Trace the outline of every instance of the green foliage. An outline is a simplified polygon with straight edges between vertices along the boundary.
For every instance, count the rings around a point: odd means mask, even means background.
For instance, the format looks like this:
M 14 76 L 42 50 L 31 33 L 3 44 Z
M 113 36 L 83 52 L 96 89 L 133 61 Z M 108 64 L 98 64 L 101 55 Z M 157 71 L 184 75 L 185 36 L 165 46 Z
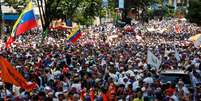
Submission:
M 146 20 L 150 17 L 148 16 L 153 16 L 154 12 L 154 11 L 149 10 L 149 9 L 152 5 L 157 3 L 162 5 L 163 0 L 128 0 L 130 1 L 128 5 L 125 6 L 128 8 L 135 8 L 133 9 L 137 11 L 136 12 L 142 11 L 142 14 L 141 12 L 140 17 L 143 22 L 146 21 L 148 21 Z
M 76 11 L 75 12 L 73 16 L 74 17 L 71 17 L 73 21 L 76 21 L 81 23 L 79 24 L 86 25 L 91 25 L 95 17 L 95 16 L 99 16 L 101 10 L 101 6 L 102 0 L 83 0 L 80 4 Z
M 149 9 L 148 8 L 147 13 L 149 17 L 149 18 L 153 18 L 154 14 L 154 10 L 153 9 Z
M 102 9 L 104 8 L 100 9 L 99 14 L 100 17 L 106 17 L 107 9 Z
M 143 9 L 146 9 L 152 5 L 152 4 L 157 3 L 162 4 L 162 1 L 164 0 L 131 0 L 132 2 L 132 4 L 129 4 L 129 8 Z
M 84 24 L 90 24 L 88 23 L 93 21 L 90 21 L 93 20 L 95 16 L 103 15 L 104 13 L 100 10 L 102 9 L 101 4 L 102 6 L 102 0 L 43 0 L 46 2 L 42 2 L 42 0 L 36 0 L 37 2 L 37 4 L 45 4 L 45 8 L 40 8 L 42 9 L 41 12 L 45 14 L 43 14 L 44 16 L 45 28 L 47 28 L 52 20 L 55 18 L 70 19 L 74 21 L 80 21 Z M 27 0 L 5 0 L 6 3 L 10 6 L 11 6 L 19 12 L 21 12 L 24 7 L 26 4 Z M 89 21 L 88 19 L 89 19 L 91 20 Z
M 201 25 L 201 0 L 190 0 L 189 4 L 188 13 L 187 17 L 188 17 L 191 22 L 196 23 L 199 25 Z
M 175 16 L 176 11 L 175 13 L 174 8 L 174 6 L 166 5 L 168 6 L 164 8 L 166 12 L 166 14 L 164 14 L 164 17 L 171 17 Z
M 109 17 L 115 18 L 116 16 L 115 8 L 115 4 L 114 0 L 108 0 L 109 3 L 108 8 L 109 15 L 110 14 L 112 15 Z
M 85 10 L 84 15 L 84 16 L 95 17 L 93 16 L 98 16 L 99 14 L 99 12 L 98 12 L 100 9 L 102 4 L 102 0 L 89 0 L 88 5 Z
M 166 5 L 161 6 L 159 9 L 153 11 L 154 15 L 153 13 L 154 16 L 165 17 L 173 17 L 177 14 L 176 13 L 174 9 L 174 6 Z
M 21 12 L 23 8 L 26 4 L 28 1 L 29 0 L 4 0 L 4 3 L 8 4 L 6 5 L 8 6 L 12 6 L 16 11 Z

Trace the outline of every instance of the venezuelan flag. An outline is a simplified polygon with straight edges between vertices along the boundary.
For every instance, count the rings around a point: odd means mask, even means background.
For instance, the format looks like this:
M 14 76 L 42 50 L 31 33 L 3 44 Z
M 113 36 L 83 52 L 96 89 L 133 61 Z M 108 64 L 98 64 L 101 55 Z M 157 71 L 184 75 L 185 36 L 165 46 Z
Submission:
M 71 33 L 67 38 L 68 42 L 70 42 L 74 43 L 80 38 L 82 33 L 81 32 L 80 27 L 79 27 L 75 29 L 71 32 Z
M 31 2 L 29 2 L 27 6 L 20 15 L 18 19 L 17 20 L 14 25 L 10 36 L 7 40 L 6 47 L 9 48 L 11 44 L 11 42 L 12 44 L 16 36 L 18 36 L 28 31 L 37 26 L 37 24 L 34 14 L 33 10 L 33 6 Z

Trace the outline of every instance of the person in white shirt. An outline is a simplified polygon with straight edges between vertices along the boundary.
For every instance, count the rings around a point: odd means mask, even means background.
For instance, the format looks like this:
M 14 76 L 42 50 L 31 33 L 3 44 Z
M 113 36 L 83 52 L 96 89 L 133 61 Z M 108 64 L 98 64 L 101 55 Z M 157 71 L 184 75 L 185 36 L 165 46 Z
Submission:
M 179 101 L 178 97 L 174 94 L 169 98 L 171 98 L 175 101 Z
M 148 73 L 148 77 L 147 77 L 142 81 L 148 84 L 153 84 L 154 82 L 153 78 L 152 78 L 150 73 Z
M 139 88 L 139 81 L 137 80 L 133 82 L 132 86 L 132 90 L 134 91 L 138 90 L 136 89 Z
M 132 84 L 128 81 L 130 80 L 126 77 L 124 77 L 123 80 L 123 84 L 124 84 L 126 89 L 127 89 L 129 84 Z
M 76 88 L 76 90 L 78 93 L 81 89 L 81 83 L 73 83 L 71 87 L 72 88 Z
M 19 96 L 20 94 L 20 87 L 13 85 L 12 91 L 14 92 L 16 96 Z
M 189 92 L 188 88 L 185 87 L 183 81 L 181 80 L 179 80 L 178 85 L 178 89 L 177 87 L 178 92 L 181 91 L 183 91 L 184 95 L 184 96 L 188 96 L 190 92 Z

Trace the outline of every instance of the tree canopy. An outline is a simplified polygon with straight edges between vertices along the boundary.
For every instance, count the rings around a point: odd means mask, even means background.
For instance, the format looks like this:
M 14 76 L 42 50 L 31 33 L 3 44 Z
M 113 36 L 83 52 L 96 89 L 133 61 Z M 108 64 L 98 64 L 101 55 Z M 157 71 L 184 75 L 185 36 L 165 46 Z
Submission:
M 36 0 L 32 2 L 36 2 L 37 5 L 39 5 L 41 15 L 43 15 L 44 19 L 43 23 L 43 27 L 46 29 L 50 24 L 50 23 L 54 18 L 69 19 L 74 21 L 78 21 L 82 23 L 83 24 L 89 24 L 90 20 L 92 20 L 96 17 L 94 16 L 99 16 L 103 13 L 101 12 L 102 6 L 102 0 Z M 12 6 L 15 9 L 20 13 L 28 0 L 6 0 L 4 1 L 8 6 Z M 45 7 L 41 6 L 44 5 L 45 5 Z
M 187 17 L 189 18 L 190 22 L 197 23 L 199 25 L 201 25 L 201 0 L 190 0 L 189 3 L 188 13 Z

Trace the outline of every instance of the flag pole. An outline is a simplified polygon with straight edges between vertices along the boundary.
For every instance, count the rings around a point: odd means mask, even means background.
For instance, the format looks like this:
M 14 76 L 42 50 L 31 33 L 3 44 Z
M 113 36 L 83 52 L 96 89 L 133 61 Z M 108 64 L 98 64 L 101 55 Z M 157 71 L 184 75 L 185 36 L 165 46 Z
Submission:
M 39 3 L 39 0 L 36 0 L 38 5 L 39 13 L 42 26 L 43 32 L 42 30 L 42 38 L 40 43 L 40 47 L 41 46 L 44 40 L 44 35 L 43 34 L 47 32 L 45 31 L 48 29 L 45 29 L 45 25 L 44 16 L 44 12 L 42 12 L 43 6 L 42 2 Z
M 42 24 L 42 28 L 44 28 L 44 21 L 43 17 L 44 18 L 41 11 L 41 6 L 44 6 L 38 2 L 40 1 L 38 0 L 36 0 L 38 5 L 39 12 L 40 18 Z M 46 29 L 42 29 L 44 30 Z

